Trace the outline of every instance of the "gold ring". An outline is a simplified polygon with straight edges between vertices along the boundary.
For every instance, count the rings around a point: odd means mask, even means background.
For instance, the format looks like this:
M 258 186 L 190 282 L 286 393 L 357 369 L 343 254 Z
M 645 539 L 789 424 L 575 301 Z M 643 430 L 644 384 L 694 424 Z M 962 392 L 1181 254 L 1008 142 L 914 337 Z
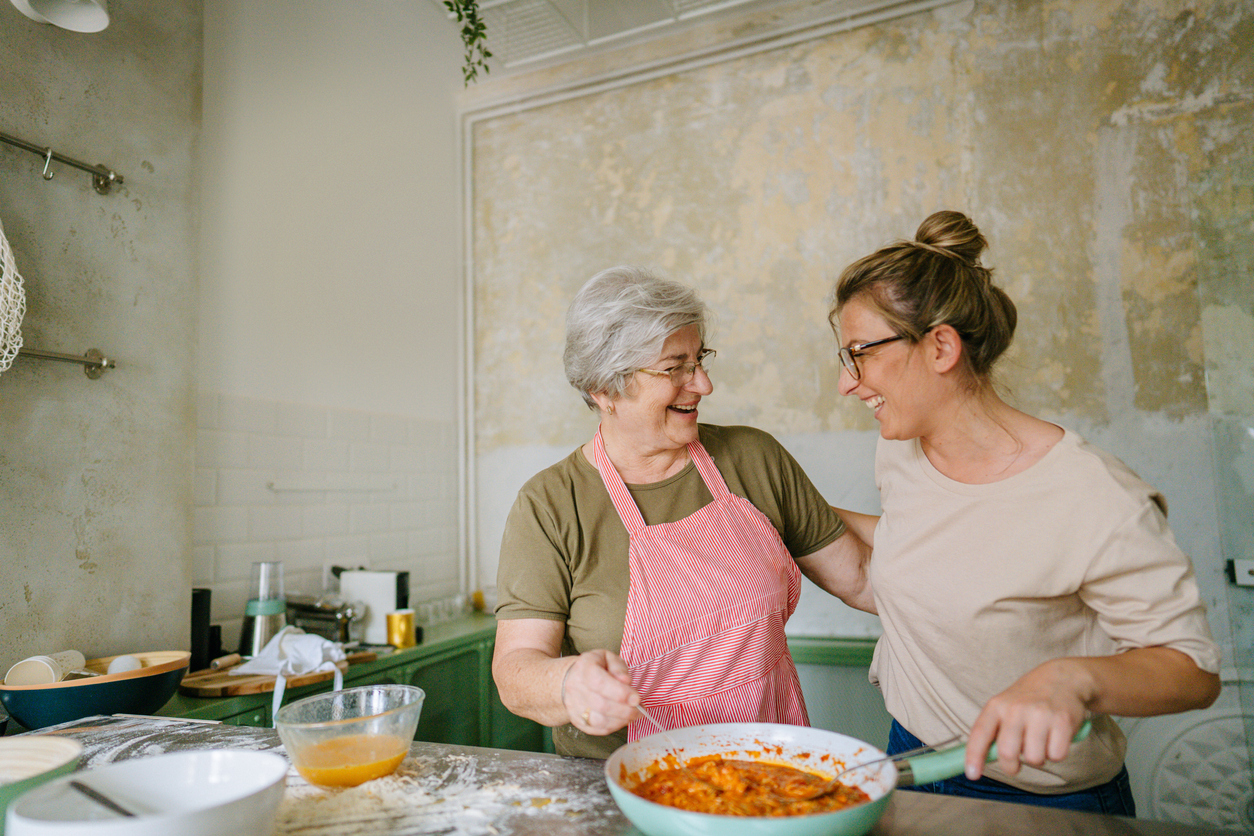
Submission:
M 590 724 L 590 710 L 585 710 L 582 715 L 583 722 L 586 724 Z

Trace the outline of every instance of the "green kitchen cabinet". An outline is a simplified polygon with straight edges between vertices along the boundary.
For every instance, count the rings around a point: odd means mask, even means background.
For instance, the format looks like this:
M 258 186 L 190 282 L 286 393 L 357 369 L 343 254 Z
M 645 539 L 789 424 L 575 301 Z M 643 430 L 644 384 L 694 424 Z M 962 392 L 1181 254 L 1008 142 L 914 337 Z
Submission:
M 415 739 L 430 742 L 470 745 L 485 745 L 482 703 L 487 684 L 483 680 L 480 669 L 485 653 L 490 662 L 491 649 L 478 646 L 459 648 L 414 662 L 395 665 L 382 670 L 345 676 L 345 687 L 378 684 L 404 684 L 421 688 L 426 694 Z

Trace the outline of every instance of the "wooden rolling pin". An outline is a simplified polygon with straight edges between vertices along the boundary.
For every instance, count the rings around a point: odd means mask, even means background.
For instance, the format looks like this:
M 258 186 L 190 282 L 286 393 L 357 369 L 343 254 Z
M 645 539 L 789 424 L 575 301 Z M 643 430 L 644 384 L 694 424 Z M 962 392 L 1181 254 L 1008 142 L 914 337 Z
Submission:
M 212 660 L 209 666 L 211 670 L 222 670 L 234 666 L 242 661 L 241 655 L 237 653 L 231 653 Z

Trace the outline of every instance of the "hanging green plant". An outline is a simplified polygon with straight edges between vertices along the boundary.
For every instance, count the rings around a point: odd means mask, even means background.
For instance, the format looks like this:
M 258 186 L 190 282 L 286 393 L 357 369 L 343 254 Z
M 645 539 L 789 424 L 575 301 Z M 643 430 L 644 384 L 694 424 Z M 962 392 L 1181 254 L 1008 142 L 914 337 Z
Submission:
M 478 0 L 444 0 L 445 7 L 456 16 L 457 21 L 462 25 L 461 36 L 465 50 L 465 63 L 463 67 L 464 83 L 467 87 L 471 81 L 477 80 L 480 68 L 485 74 L 491 72 L 486 60 L 492 56 L 486 45 L 486 25 L 479 15 Z

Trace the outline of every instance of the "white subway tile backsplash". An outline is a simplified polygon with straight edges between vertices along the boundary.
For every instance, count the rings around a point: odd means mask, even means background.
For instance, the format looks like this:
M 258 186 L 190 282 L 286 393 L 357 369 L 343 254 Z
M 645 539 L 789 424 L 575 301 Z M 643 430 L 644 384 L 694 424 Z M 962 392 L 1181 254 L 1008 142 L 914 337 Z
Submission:
M 389 464 L 388 468 L 391 472 L 403 474 L 419 472 L 424 465 L 425 452 L 408 445 L 397 444 L 389 446 Z
M 225 647 L 235 649 L 253 561 L 281 560 L 288 591 L 321 593 L 325 566 L 391 568 L 411 572 L 415 600 L 456 593 L 460 575 L 457 432 L 455 425 L 429 420 L 270 402 L 217 394 L 204 394 L 198 399 L 199 419 L 196 456 L 194 574 L 197 585 L 213 589 L 213 620 L 223 626 Z
M 308 439 L 328 439 L 330 429 L 330 419 L 328 410 L 287 403 L 276 405 L 276 432 L 280 435 Z
M 216 548 L 211 545 L 197 545 L 192 548 L 192 587 L 209 587 L 216 579 Z
M 215 430 L 220 428 L 220 417 L 219 396 L 215 393 L 198 393 L 196 398 L 197 420 L 197 425 L 199 429 Z
M 219 506 L 196 507 L 193 514 L 194 544 L 216 544 L 224 542 L 238 542 L 246 539 L 248 530 L 248 510 L 243 507 Z
M 349 516 L 349 529 L 352 534 L 368 534 L 385 531 L 389 526 L 389 515 L 388 508 L 385 504 L 363 505 L 351 506 Z
M 370 549 L 373 565 L 388 565 L 398 567 L 407 558 L 407 536 L 405 532 L 382 532 L 369 535 Z
M 321 577 L 321 567 L 326 558 L 326 540 L 320 537 L 304 537 L 296 539 L 280 541 L 276 544 L 276 559 L 282 561 L 285 566 L 285 581 L 291 582 L 286 567 L 316 567 L 319 578 Z M 310 592 L 319 591 L 315 588 L 310 588 Z
M 267 483 L 273 481 L 273 472 L 250 469 L 222 469 L 215 472 L 216 478 L 216 503 L 227 506 L 275 505 L 275 493 L 267 487 Z
M 324 504 L 304 509 L 303 526 L 306 536 L 324 538 L 328 536 L 349 534 L 349 506 L 343 502 L 338 504 Z
M 337 410 L 332 410 L 329 414 L 329 438 L 353 441 L 364 441 L 370 439 L 370 415 L 366 413 Z
M 194 472 L 193 487 L 193 507 L 203 507 L 217 504 L 217 484 L 218 470 L 214 468 L 202 467 L 197 467 Z
M 305 439 L 302 444 L 302 469 L 312 472 L 340 472 L 348 470 L 349 460 L 349 444 L 346 440 L 338 439 Z
M 286 471 L 301 469 L 303 458 L 303 440 L 299 438 L 270 435 L 253 435 L 249 437 L 248 452 L 248 466 L 255 469 L 264 469 Z
M 198 430 L 196 443 L 195 462 L 198 467 L 213 468 L 246 467 L 248 463 L 249 435 L 242 433 L 202 428 Z
M 354 472 L 379 473 L 387 472 L 389 468 L 389 445 L 375 442 L 355 442 L 350 444 L 349 455 L 349 469 Z
M 247 584 L 251 582 L 252 564 L 256 562 L 272 561 L 278 559 L 275 543 L 268 541 L 254 541 L 222 544 L 216 547 L 216 582 L 239 583 Z
M 303 533 L 304 509 L 300 507 L 284 506 L 251 506 L 248 510 L 248 538 L 253 541 L 274 541 L 300 537 Z
M 338 537 L 326 537 L 327 549 L 327 560 L 337 565 L 348 567 L 371 566 L 371 557 L 369 553 L 369 535 L 349 535 Z
M 389 525 L 390 530 L 404 532 L 412 529 L 419 524 L 422 519 L 422 504 L 415 502 L 398 502 L 388 505 Z
M 234 650 L 238 645 L 240 624 L 250 592 L 250 577 L 240 581 L 215 582 L 211 589 L 211 622 L 223 624 L 223 645 L 229 650 Z M 228 621 L 233 619 L 233 625 L 228 632 Z
M 370 440 L 386 444 L 408 444 L 408 421 L 405 417 L 385 415 L 371 415 L 371 430 Z

